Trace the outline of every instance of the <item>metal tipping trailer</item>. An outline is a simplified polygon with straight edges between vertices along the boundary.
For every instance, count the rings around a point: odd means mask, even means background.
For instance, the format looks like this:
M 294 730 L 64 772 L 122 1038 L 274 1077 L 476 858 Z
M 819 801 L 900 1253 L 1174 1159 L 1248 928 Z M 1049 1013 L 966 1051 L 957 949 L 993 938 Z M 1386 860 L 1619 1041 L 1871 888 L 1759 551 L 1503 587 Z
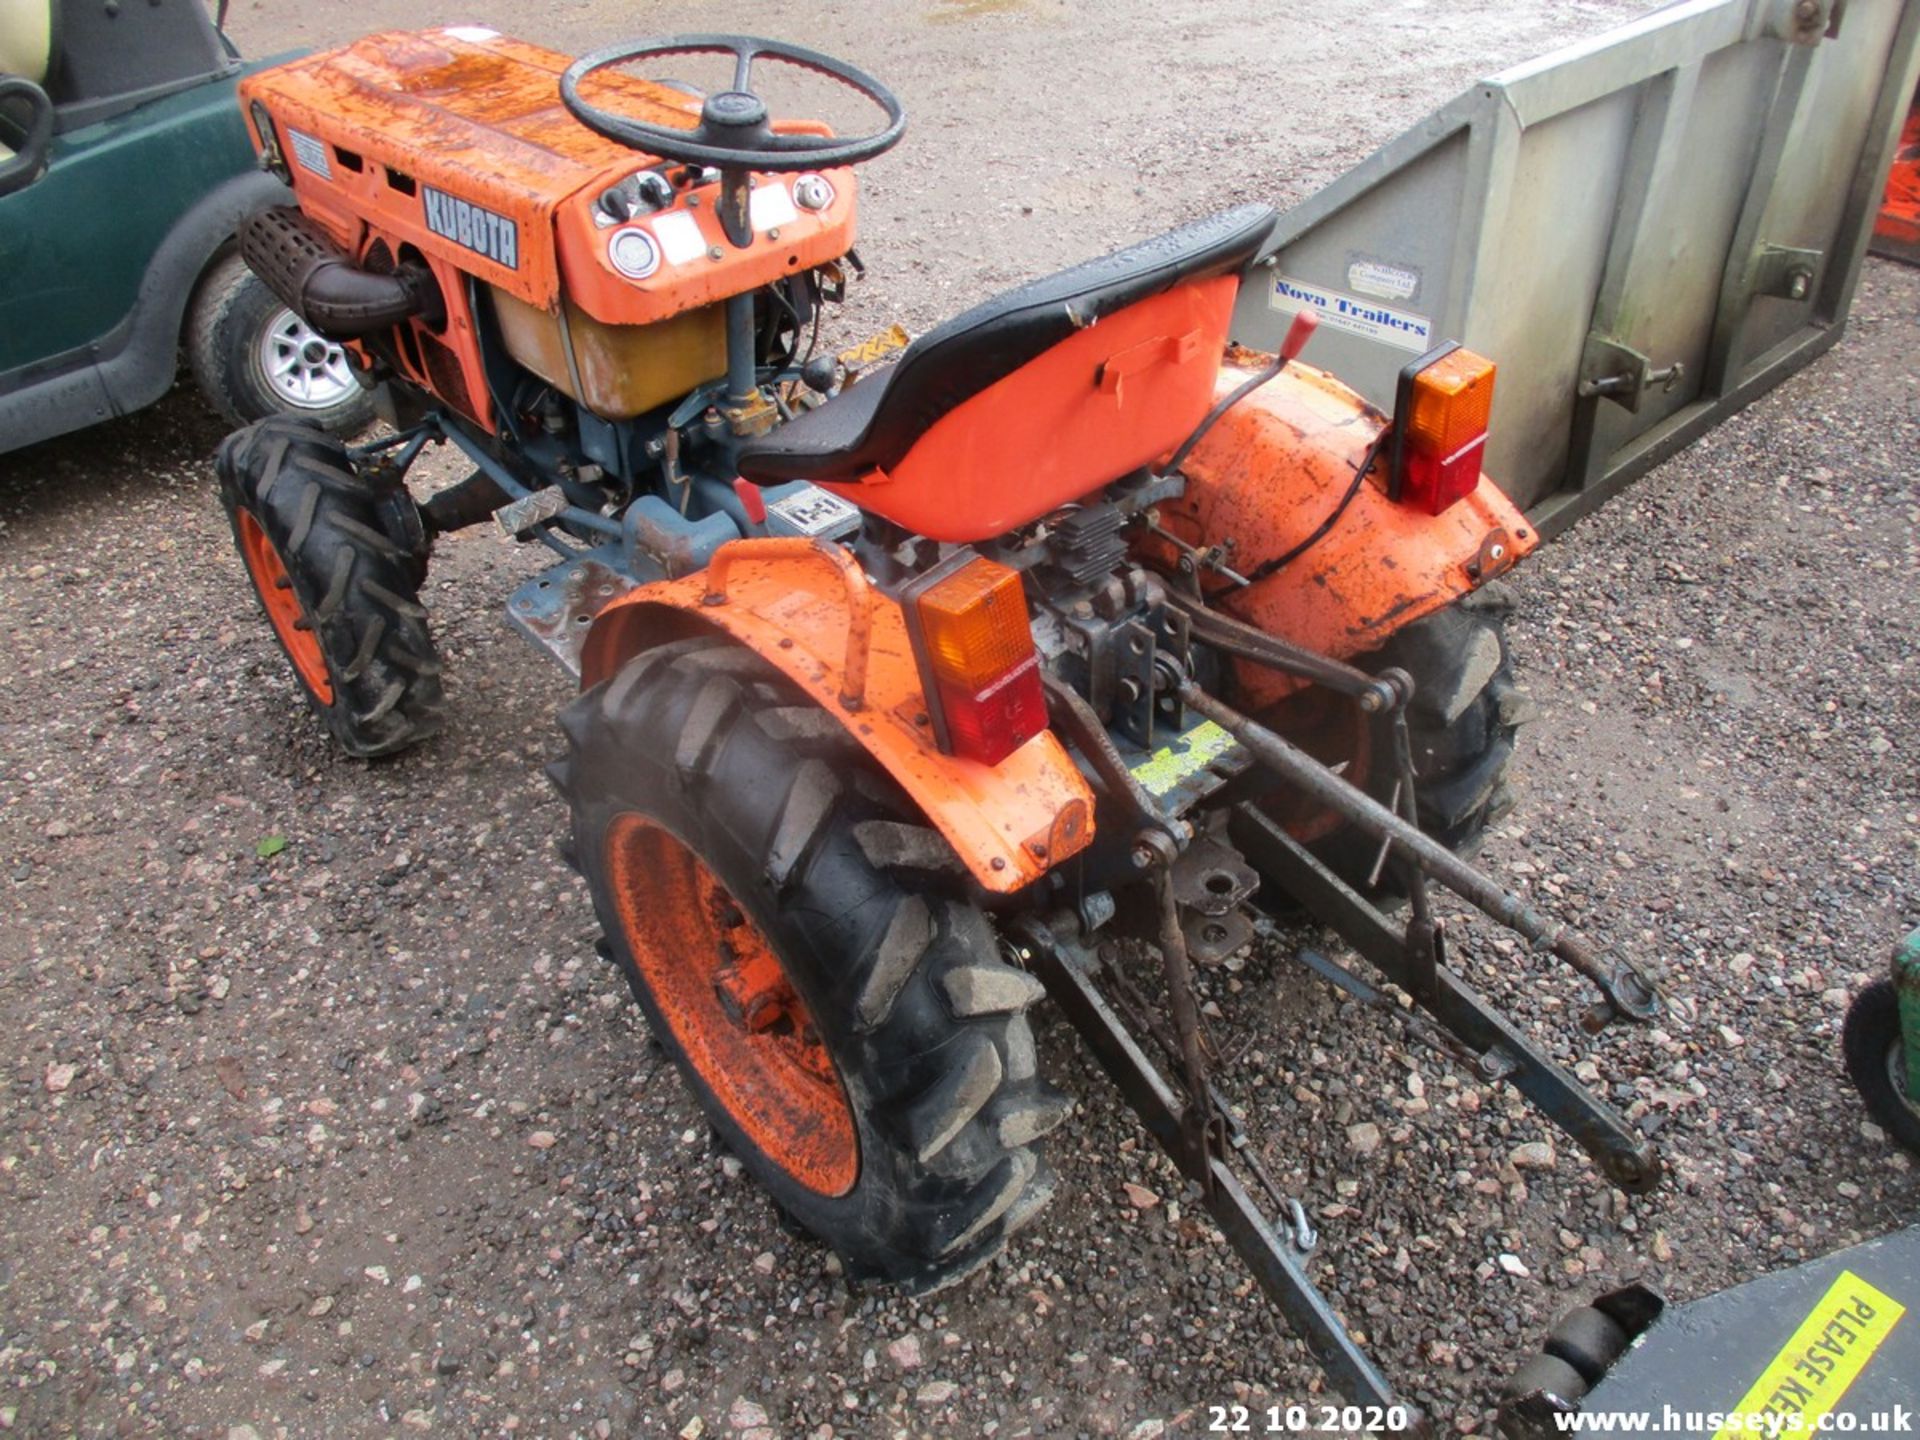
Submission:
M 1684 0 L 1598 37 L 1496 75 L 1470 89 L 1282 217 L 1266 255 L 1269 283 L 1242 290 L 1234 338 L 1273 350 L 1295 310 L 1311 304 L 1323 318 L 1315 359 L 1388 410 L 1401 368 L 1446 336 L 1500 362 L 1486 467 L 1547 535 L 1561 529 L 1836 343 L 1848 314 L 1920 65 L 1920 5 L 1910 0 Z

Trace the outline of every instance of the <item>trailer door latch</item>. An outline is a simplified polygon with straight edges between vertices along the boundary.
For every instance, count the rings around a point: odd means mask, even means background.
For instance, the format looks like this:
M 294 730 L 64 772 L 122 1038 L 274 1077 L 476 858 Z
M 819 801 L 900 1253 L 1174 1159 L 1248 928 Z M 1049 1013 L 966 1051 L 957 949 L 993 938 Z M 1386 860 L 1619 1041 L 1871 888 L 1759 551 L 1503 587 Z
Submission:
M 1811 299 L 1823 251 L 1765 243 L 1754 258 L 1750 281 L 1752 294 L 1803 302 Z
M 1656 370 L 1646 355 L 1604 335 L 1591 334 L 1585 344 L 1576 392 L 1583 398 L 1605 397 L 1620 405 L 1630 413 L 1638 413 L 1642 397 L 1647 390 L 1657 387 L 1668 394 L 1685 378 L 1685 367 L 1677 361 Z

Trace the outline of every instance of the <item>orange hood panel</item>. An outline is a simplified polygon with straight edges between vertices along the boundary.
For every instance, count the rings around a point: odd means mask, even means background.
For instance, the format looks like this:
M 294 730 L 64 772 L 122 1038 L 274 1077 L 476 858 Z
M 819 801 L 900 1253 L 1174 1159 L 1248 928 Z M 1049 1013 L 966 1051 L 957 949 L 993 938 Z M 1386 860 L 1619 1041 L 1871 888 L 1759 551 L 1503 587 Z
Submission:
M 543 310 L 556 310 L 562 291 L 595 318 L 610 324 L 647 324 L 746 291 L 843 255 L 854 242 L 855 184 L 849 169 L 826 170 L 836 198 L 823 212 L 784 215 L 743 250 L 726 243 L 713 208 L 717 184 L 697 184 L 659 214 L 639 220 L 668 256 L 653 275 L 634 281 L 616 272 L 605 253 L 609 229 L 595 223 L 593 205 L 602 190 L 658 161 L 597 134 L 566 111 L 558 84 L 573 58 L 478 27 L 454 26 L 418 32 L 385 32 L 257 73 L 240 85 L 243 109 L 262 101 L 278 127 L 300 205 L 356 257 L 377 237 L 415 249 Z M 698 123 L 701 101 L 678 89 L 617 71 L 600 71 L 581 86 L 588 101 L 646 122 L 689 130 Z M 780 120 L 776 132 L 831 133 L 813 120 Z M 672 246 L 660 234 L 663 222 L 677 227 Z M 792 177 L 767 176 L 756 186 L 778 186 Z

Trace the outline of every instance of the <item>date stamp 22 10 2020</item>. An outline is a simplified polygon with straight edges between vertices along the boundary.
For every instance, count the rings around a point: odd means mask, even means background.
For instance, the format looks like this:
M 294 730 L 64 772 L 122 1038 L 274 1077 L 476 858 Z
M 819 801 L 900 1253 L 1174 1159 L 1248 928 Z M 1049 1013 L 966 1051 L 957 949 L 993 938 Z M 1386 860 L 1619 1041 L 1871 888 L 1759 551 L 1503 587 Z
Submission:
M 1413 1428 L 1414 1413 L 1405 1406 L 1315 1404 L 1275 1405 L 1261 1408 L 1235 1404 L 1207 1406 L 1207 1433 L 1221 1435 L 1304 1435 L 1353 1436 L 1403 1433 Z

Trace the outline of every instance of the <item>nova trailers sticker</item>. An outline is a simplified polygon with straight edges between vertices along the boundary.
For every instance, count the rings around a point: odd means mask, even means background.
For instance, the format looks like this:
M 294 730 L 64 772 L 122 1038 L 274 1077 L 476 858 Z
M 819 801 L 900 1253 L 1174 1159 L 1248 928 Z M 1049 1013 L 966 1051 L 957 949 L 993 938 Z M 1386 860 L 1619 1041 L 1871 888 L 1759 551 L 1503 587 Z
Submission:
M 1274 276 L 1268 302 L 1276 310 L 1291 312 L 1310 306 L 1317 310 L 1324 325 L 1368 339 L 1421 354 L 1433 348 L 1432 325 L 1428 317 L 1389 306 L 1381 302 L 1302 282 L 1283 275 Z
M 508 269 L 518 269 L 518 232 L 516 223 L 483 207 L 447 194 L 429 186 L 421 187 L 427 226 L 430 230 Z
M 1130 772 L 1149 793 L 1158 799 L 1165 799 L 1182 783 L 1234 750 L 1238 742 L 1214 721 L 1204 721 L 1152 752 L 1147 759 L 1133 766 Z

